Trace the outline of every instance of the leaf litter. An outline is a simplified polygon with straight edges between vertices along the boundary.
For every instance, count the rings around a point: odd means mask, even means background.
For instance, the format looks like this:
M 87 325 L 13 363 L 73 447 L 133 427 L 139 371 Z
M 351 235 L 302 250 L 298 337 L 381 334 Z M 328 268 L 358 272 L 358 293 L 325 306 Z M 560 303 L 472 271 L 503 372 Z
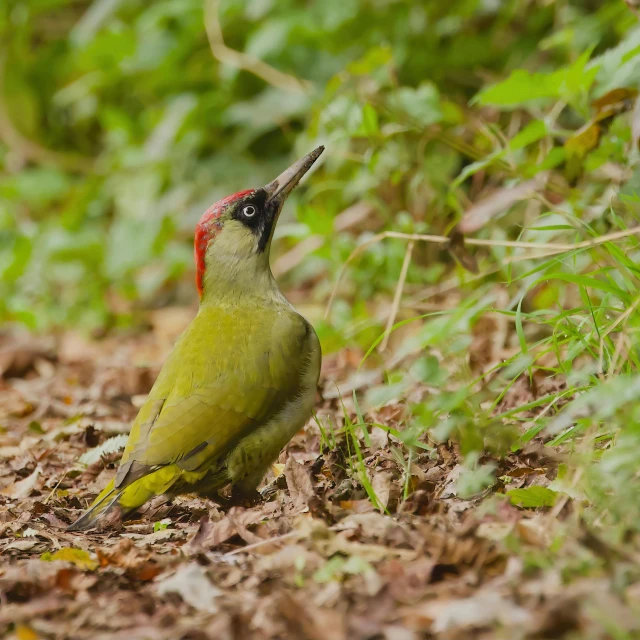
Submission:
M 374 506 L 349 458 L 354 435 L 344 433 L 349 420 L 357 422 L 360 409 L 348 398 L 325 397 L 319 411 L 335 423 L 333 447 L 328 447 L 316 421 L 312 419 L 283 452 L 266 482 L 272 482 L 269 500 L 250 508 L 224 508 L 196 496 L 154 500 L 118 530 L 81 534 L 65 530 L 114 474 L 125 435 L 171 344 L 159 331 L 142 336 L 113 338 L 98 342 L 76 341 L 73 335 L 32 345 L 22 339 L 19 353 L 5 357 L 4 375 L 0 380 L 0 599 L 0 635 L 13 638 L 285 638 L 378 638 L 404 640 L 433 637 L 460 638 L 505 637 L 569 637 L 591 628 L 593 637 L 603 637 L 610 612 L 632 633 L 636 628 L 640 597 L 632 585 L 622 596 L 613 589 L 613 577 L 605 572 L 599 579 L 579 577 L 565 586 L 559 570 L 544 561 L 563 525 L 561 518 L 549 522 L 548 511 L 556 502 L 558 457 L 536 440 L 503 458 L 490 461 L 496 469 L 494 484 L 474 495 L 460 494 L 460 479 L 467 471 L 456 443 L 433 445 L 403 468 L 395 435 L 405 412 L 393 403 L 371 410 L 368 419 L 377 426 L 357 436 L 367 479 L 377 498 Z M 535 389 L 523 381 L 516 384 L 497 411 L 550 392 L 543 382 Z M 356 370 L 360 358 L 343 359 L 327 358 L 325 371 Z M 32 366 L 24 354 L 45 359 L 52 368 Z M 603 558 L 617 552 L 592 542 Z M 2 353 L 10 354 L 10 337 L 5 335 Z M 571 554 L 587 553 L 575 540 Z M 33 428 L 35 414 L 41 429 Z

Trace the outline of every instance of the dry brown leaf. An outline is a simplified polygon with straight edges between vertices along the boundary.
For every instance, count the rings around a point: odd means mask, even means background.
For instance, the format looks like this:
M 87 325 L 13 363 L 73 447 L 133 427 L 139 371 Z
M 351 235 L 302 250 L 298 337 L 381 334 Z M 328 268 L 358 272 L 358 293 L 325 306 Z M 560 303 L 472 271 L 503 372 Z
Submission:
M 4 488 L 0 493 L 5 496 L 17 500 L 23 499 L 29 497 L 31 493 L 38 483 L 38 480 L 42 472 L 42 467 L 38 464 L 34 471 L 27 477 Z
M 391 491 L 393 476 L 392 472 L 382 471 L 372 472 L 371 483 L 381 512 L 385 511 L 388 505 Z
M 95 549 L 101 567 L 113 566 L 125 569 L 126 573 L 137 580 L 148 581 L 153 579 L 163 571 L 162 566 L 156 562 L 151 553 L 142 550 L 134 544 L 132 540 L 128 538 L 123 538 L 112 548 L 108 548 L 104 547 Z
M 222 594 L 221 590 L 210 581 L 204 568 L 195 562 L 191 562 L 180 566 L 173 574 L 157 581 L 156 588 L 158 594 L 163 595 L 170 593 L 177 593 L 188 604 L 198 610 L 213 614 L 217 613 L 219 609 L 217 601 Z
M 5 345 L 0 346 L 0 378 L 15 378 L 22 377 L 35 367 L 37 361 L 43 359 L 54 359 L 54 340 L 49 337 L 40 338 L 26 334 L 9 335 Z
M 287 591 L 282 591 L 278 603 L 279 612 L 288 622 L 292 637 L 301 638 L 307 638 L 311 640 L 326 640 L 330 638 L 334 640 L 346 640 L 347 636 L 343 616 L 339 611 L 317 607 L 308 601 L 301 601 Z
M 388 445 L 389 440 L 389 436 L 388 431 L 377 426 L 373 426 L 369 432 L 369 436 L 371 444 L 370 450 L 373 452 L 383 449 Z
M 205 515 L 200 518 L 198 529 L 188 542 L 184 545 L 183 550 L 188 554 L 198 553 L 204 546 L 213 528 L 213 522 Z
M 512 627 L 523 629 L 532 624 L 533 618 L 531 614 L 511 600 L 494 591 L 485 590 L 478 592 L 469 598 L 451 599 L 441 599 L 426 603 L 405 612 L 404 618 L 413 628 L 424 629 L 436 633 L 442 633 L 465 629 L 481 628 L 497 623 L 504 627 Z
M 287 461 L 283 472 L 286 480 L 289 493 L 294 504 L 295 509 L 299 511 L 308 508 L 309 500 L 315 496 L 315 490 L 308 471 L 304 465 L 298 463 L 290 456 Z
M 208 548 L 214 548 L 238 534 L 238 525 L 245 528 L 258 523 L 272 516 L 280 506 L 274 503 L 269 503 L 263 507 L 247 510 L 236 507 L 232 508 L 226 516 L 220 520 L 213 523 L 205 542 L 204 546 Z
M 37 598 L 25 603 L 18 603 L 4 604 L 0 612 L 0 625 L 5 625 L 10 623 L 15 624 L 24 621 L 30 621 L 35 618 L 53 614 L 64 609 L 67 604 L 65 600 L 56 595 L 47 595 L 41 598 Z

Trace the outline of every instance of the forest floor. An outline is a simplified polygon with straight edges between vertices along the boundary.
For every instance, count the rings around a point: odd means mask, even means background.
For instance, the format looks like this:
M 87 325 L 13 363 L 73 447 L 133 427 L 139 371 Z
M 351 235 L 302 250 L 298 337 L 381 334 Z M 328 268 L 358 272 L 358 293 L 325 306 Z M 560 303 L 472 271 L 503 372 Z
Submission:
M 377 509 L 354 474 L 347 440 L 339 435 L 346 416 L 356 420 L 354 403 L 337 399 L 334 385 L 349 387 L 362 354 L 343 353 L 325 358 L 318 414 L 333 417 L 335 446 L 328 449 L 314 419 L 294 438 L 273 468 L 281 487 L 271 501 L 249 509 L 235 507 L 226 512 L 212 502 L 188 495 L 169 502 L 159 498 L 117 530 L 100 533 L 70 533 L 65 530 L 115 473 L 122 442 L 172 343 L 193 311 L 171 308 L 157 313 L 147 334 L 91 342 L 72 333 L 48 337 L 8 334 L 0 340 L 0 637 L 24 640 L 40 638 L 75 639 L 332 639 L 507 638 L 638 637 L 640 590 L 630 587 L 623 593 L 615 591 L 615 574 L 636 561 L 577 526 L 573 503 L 564 499 L 549 509 L 523 509 L 499 497 L 505 487 L 545 486 L 556 477 L 561 453 L 535 440 L 518 452 L 496 461 L 498 481 L 491 490 L 464 500 L 455 491 L 461 467 L 457 444 L 436 445 L 410 462 L 408 480 L 398 461 L 398 442 L 383 429 L 373 428 L 361 443 L 362 460 L 378 500 Z M 567 575 L 562 565 L 553 563 L 550 549 L 571 518 L 573 539 L 563 541 L 568 554 L 588 551 L 601 559 L 601 571 Z M 545 380 L 533 391 L 525 380 L 512 386 L 502 405 L 523 404 L 544 391 Z M 369 419 L 393 427 L 401 424 L 404 406 L 390 402 Z M 610 619 L 628 635 L 610 634 Z

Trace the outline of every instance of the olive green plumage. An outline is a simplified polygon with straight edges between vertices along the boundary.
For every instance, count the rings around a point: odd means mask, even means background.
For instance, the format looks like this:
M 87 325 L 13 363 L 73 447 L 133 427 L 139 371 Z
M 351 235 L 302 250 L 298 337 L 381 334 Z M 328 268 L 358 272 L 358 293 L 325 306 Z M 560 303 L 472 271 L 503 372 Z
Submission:
M 220 212 L 213 207 L 203 218 L 209 226 L 213 218 L 216 228 L 206 228 L 205 270 L 201 275 L 202 298 L 199 312 L 175 345 L 133 425 L 115 478 L 101 493 L 90 508 L 71 528 L 77 530 L 89 528 L 115 510 L 120 517 L 142 505 L 154 495 L 198 492 L 207 495 L 230 483 L 246 494 L 252 493 L 282 448 L 309 418 L 314 402 L 321 358 L 319 342 L 311 325 L 295 311 L 280 292 L 269 270 L 268 255 L 273 228 L 285 197 L 321 152 L 316 151 L 265 188 L 266 197 L 255 190 L 221 202 Z M 243 221 L 250 206 L 265 218 L 263 222 L 255 222 L 256 211 Z M 306 164 L 291 178 L 292 169 L 306 160 Z

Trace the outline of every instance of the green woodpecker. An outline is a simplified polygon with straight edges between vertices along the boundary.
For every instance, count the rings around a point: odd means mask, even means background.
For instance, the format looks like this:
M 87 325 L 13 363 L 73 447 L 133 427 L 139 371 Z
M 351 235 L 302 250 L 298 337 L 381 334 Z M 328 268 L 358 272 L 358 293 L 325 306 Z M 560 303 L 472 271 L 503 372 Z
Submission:
M 264 187 L 240 192 L 215 203 L 200 219 L 195 234 L 196 283 L 200 296 L 199 312 L 175 345 L 133 425 L 116 476 L 69 530 L 82 530 L 118 520 L 156 495 L 188 493 L 216 496 L 218 490 L 232 484 L 234 497 L 255 496 L 258 484 L 283 447 L 311 416 L 321 364 L 320 344 L 312 326 L 298 314 L 281 293 L 269 268 L 269 254 L 274 228 L 286 198 L 325 149 L 320 146 Z

